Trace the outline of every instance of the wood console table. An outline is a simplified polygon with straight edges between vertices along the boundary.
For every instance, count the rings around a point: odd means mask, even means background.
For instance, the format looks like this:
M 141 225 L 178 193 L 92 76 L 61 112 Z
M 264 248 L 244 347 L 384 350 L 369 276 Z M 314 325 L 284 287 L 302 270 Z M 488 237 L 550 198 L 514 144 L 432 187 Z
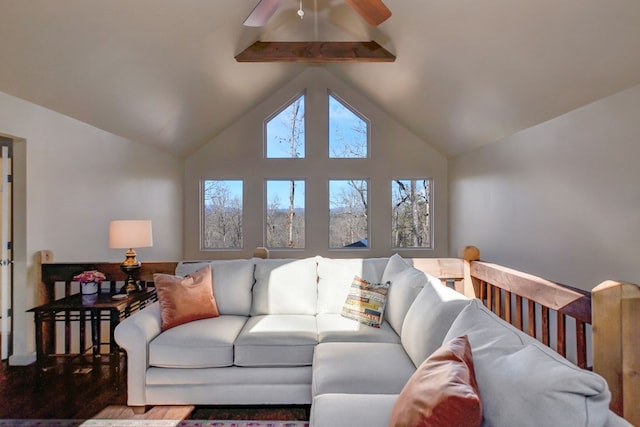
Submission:
M 113 294 L 120 289 L 127 277 L 120 269 L 120 263 L 112 262 L 100 262 L 58 263 L 54 262 L 54 254 L 50 251 L 40 251 L 40 296 L 37 302 L 42 306 L 57 300 L 69 298 L 80 291 L 79 286 L 73 279 L 76 275 L 89 270 L 97 270 L 105 274 L 106 278 L 101 287 L 101 291 Z M 154 273 L 173 273 L 178 262 L 151 262 L 144 262 L 136 278 L 140 279 L 144 288 L 152 281 Z M 38 346 L 44 349 L 44 353 L 52 354 L 55 347 L 55 321 L 42 322 L 42 326 L 37 329 L 42 338 L 38 339 Z M 65 334 L 70 333 L 72 322 L 65 317 Z M 89 313 L 85 311 L 85 315 Z
M 113 293 L 107 292 L 99 293 L 95 301 L 83 303 L 82 295 L 76 294 L 38 306 L 29 310 L 35 314 L 37 367 L 40 373 L 44 372 L 48 366 L 51 358 L 60 356 L 73 357 L 81 356 L 91 351 L 92 358 L 94 363 L 101 360 L 101 346 L 108 345 L 109 349 L 108 356 L 112 374 L 118 379 L 120 363 L 120 351 L 114 339 L 114 330 L 121 320 L 157 300 L 155 288 L 147 288 L 141 291 L 130 294 L 123 299 L 112 299 Z M 64 322 L 65 326 L 64 347 L 64 353 L 56 353 L 55 322 Z M 71 325 L 74 321 L 78 323 L 78 351 L 72 351 L 72 336 Z M 101 335 L 101 324 L 104 320 L 109 322 L 109 342 L 103 342 Z M 86 338 L 86 326 L 88 321 L 91 329 L 91 343 L 87 347 Z M 50 336 L 45 338 L 44 331 L 50 331 Z

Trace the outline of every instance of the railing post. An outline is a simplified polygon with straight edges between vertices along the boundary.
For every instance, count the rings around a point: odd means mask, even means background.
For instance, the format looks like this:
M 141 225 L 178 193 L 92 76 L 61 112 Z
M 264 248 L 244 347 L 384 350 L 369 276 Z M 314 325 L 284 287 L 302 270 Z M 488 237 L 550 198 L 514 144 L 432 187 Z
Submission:
M 480 260 L 480 252 L 478 248 L 474 246 L 466 246 L 460 250 L 459 257 L 464 260 L 464 278 L 463 291 L 464 295 L 470 298 L 476 298 L 480 296 L 480 281 L 471 277 L 471 262 Z
M 592 295 L 593 365 L 594 371 L 602 376 L 607 380 L 612 396 L 610 407 L 615 412 L 623 417 L 634 425 L 640 425 L 640 406 L 638 402 L 640 395 L 640 358 L 637 353 L 637 346 L 640 341 L 640 287 L 634 284 L 614 281 L 605 281 L 592 290 Z

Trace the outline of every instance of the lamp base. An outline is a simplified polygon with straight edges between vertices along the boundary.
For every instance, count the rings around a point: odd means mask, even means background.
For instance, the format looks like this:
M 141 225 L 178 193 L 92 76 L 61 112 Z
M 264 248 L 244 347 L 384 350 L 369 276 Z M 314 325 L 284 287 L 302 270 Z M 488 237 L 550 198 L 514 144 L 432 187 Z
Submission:
M 122 293 L 130 294 L 141 290 L 141 288 L 135 279 L 135 275 L 139 270 L 141 268 L 141 264 L 139 262 L 136 264 L 128 264 L 124 263 L 120 265 L 121 270 L 128 275 L 127 279 L 124 285 L 120 290 L 121 294 Z

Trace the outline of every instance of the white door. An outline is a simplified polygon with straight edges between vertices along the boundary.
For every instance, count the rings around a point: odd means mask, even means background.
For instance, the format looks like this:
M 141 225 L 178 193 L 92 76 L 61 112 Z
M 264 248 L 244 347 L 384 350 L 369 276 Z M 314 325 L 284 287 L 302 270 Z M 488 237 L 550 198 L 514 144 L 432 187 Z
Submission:
M 12 151 L 12 140 L 8 138 L 0 137 L 0 254 L 0 325 L 1 359 L 4 360 L 10 356 L 10 350 L 12 318 L 11 308 L 12 296 L 12 231 L 11 224 L 12 220 L 11 216 L 12 210 L 12 197 L 11 193 L 12 189 L 11 177 L 12 167 L 11 157 Z

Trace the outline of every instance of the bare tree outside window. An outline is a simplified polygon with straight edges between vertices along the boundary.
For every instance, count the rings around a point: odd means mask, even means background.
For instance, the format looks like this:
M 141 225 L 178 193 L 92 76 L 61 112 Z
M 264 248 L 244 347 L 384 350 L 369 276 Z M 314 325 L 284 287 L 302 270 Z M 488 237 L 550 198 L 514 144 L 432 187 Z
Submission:
M 270 248 L 305 248 L 305 180 L 266 180 L 267 207 L 266 212 L 266 245 Z
M 239 180 L 204 180 L 203 185 L 203 232 L 202 241 L 203 249 L 241 249 L 243 240 L 242 219 L 243 210 L 242 199 L 243 182 Z
M 431 181 L 426 179 L 410 179 L 406 180 L 392 180 L 392 239 L 394 248 L 431 248 Z
M 305 158 L 305 96 L 302 94 L 289 104 L 276 115 L 267 121 L 265 141 L 266 141 L 266 158 Z
M 367 145 L 369 124 L 355 112 L 344 104 L 337 98 L 330 94 L 329 97 L 329 158 L 367 158 Z
M 369 247 L 368 236 L 368 180 L 329 180 L 329 187 L 329 245 L 330 249 L 343 248 L 364 248 Z

